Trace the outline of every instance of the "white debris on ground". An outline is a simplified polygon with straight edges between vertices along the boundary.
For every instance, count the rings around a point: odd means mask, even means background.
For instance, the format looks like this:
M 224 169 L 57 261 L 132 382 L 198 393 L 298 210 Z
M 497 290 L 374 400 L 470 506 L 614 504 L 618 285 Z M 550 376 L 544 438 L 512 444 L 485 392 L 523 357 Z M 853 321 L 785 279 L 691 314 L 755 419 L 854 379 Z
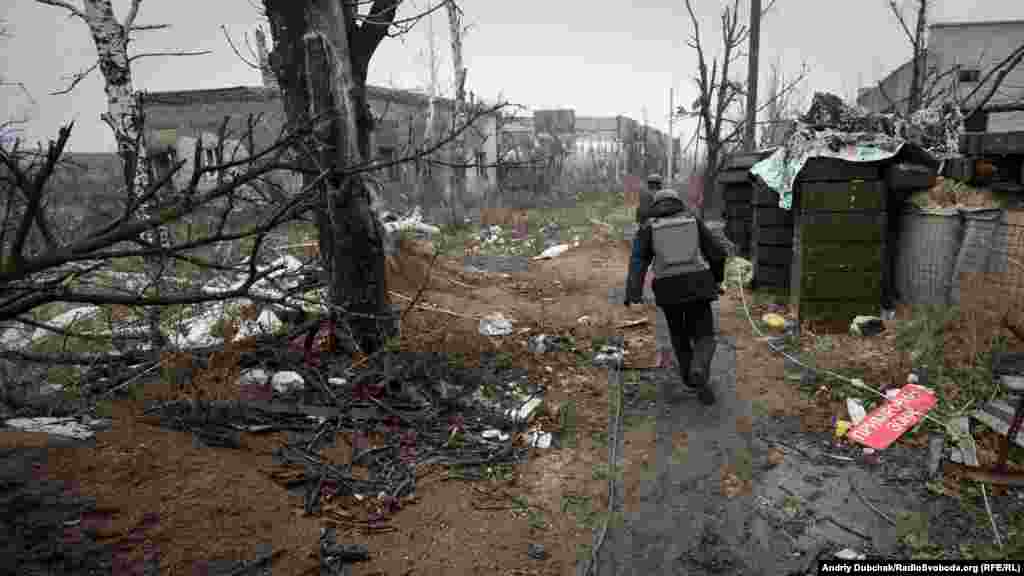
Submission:
M 239 386 L 255 386 L 259 387 L 264 386 L 269 382 L 270 376 L 268 372 L 262 369 L 257 368 L 254 368 L 243 371 L 239 376 L 238 381 Z
M 848 411 L 851 421 L 854 426 L 858 425 L 865 418 L 867 413 L 865 408 L 859 399 L 853 398 L 847 398 L 846 402 Z
M 6 420 L 4 425 L 28 432 L 41 432 L 49 434 L 83 440 L 93 437 L 96 429 L 106 426 L 108 421 L 100 419 L 88 419 L 82 422 L 72 418 L 40 417 L 36 418 L 18 418 Z
M 529 432 L 527 439 L 527 444 L 531 447 L 546 449 L 550 448 L 553 439 L 552 434 L 538 430 Z
M 505 416 L 511 419 L 515 424 L 530 422 L 537 413 L 539 408 L 543 405 L 543 399 L 538 397 L 533 397 L 525 401 L 519 409 L 510 409 L 505 411 Z
M 835 554 L 835 557 L 844 560 L 864 560 L 867 558 L 866 555 L 857 552 L 851 549 L 847 548 L 840 551 Z
M 283 371 L 275 374 L 271 380 L 271 384 L 274 390 L 280 394 L 288 394 L 293 392 L 302 391 L 305 387 L 305 382 L 301 375 L 293 371 Z
M 753 265 L 750 261 L 740 257 L 732 257 L 727 260 L 725 268 L 725 278 L 727 283 L 736 283 L 738 280 L 743 287 L 749 287 L 753 279 Z
M 562 254 L 572 247 L 568 244 L 557 244 L 559 245 L 552 246 L 546 249 L 540 254 L 532 259 L 537 260 L 552 259 Z M 576 244 L 578 247 L 578 240 Z
M 624 360 L 624 357 L 626 353 L 623 348 L 615 346 L 603 346 L 596 355 L 593 361 L 594 365 L 599 366 L 612 366 L 621 365 Z
M 481 433 L 481 435 L 484 439 L 493 440 L 495 439 L 501 442 L 507 441 L 510 437 L 509 435 L 497 429 L 488 429 Z
M 513 329 L 512 321 L 504 316 L 499 312 L 495 312 L 485 317 L 480 320 L 478 331 L 481 335 L 490 336 L 504 336 L 512 333 Z
M 411 230 L 430 235 L 440 234 L 441 231 L 439 227 L 428 224 L 424 222 L 421 208 L 417 205 L 408 216 L 383 223 L 387 234 L 393 234 L 405 230 Z

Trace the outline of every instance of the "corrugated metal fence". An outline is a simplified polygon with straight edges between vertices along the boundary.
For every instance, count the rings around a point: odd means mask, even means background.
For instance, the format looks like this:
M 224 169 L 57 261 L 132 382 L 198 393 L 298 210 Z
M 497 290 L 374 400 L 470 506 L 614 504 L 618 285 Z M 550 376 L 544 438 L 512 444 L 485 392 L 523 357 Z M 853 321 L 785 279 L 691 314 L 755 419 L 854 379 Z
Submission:
M 994 312 L 1001 313 L 1024 306 L 1024 211 L 993 209 L 959 210 L 955 209 L 933 210 L 912 209 L 904 212 L 900 235 L 896 280 L 902 302 L 915 304 L 954 305 L 995 307 Z

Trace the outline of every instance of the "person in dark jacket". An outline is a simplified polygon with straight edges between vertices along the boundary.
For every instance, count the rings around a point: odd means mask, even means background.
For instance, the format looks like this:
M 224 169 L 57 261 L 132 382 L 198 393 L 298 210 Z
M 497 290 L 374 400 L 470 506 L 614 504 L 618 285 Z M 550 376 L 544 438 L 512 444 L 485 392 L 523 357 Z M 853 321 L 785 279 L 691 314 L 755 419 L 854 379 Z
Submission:
M 699 400 L 708 406 L 716 401 L 709 380 L 710 365 L 716 347 L 712 303 L 720 294 L 719 284 L 724 280 L 725 264 L 730 252 L 729 246 L 706 226 L 704 222 L 690 211 L 674 190 L 666 189 L 656 192 L 649 213 L 649 220 L 643 224 L 637 234 L 639 259 L 638 265 L 630 267 L 626 289 L 626 305 L 642 302 L 642 288 L 646 271 L 653 261 L 655 303 L 665 314 L 684 385 L 697 391 Z M 670 389 L 664 391 L 667 400 L 674 395 Z
M 647 220 L 651 205 L 653 200 L 653 196 L 662 188 L 663 183 L 661 175 L 656 173 L 651 173 L 647 179 L 647 189 L 640 192 L 638 206 L 636 212 L 636 222 L 641 225 Z
M 640 191 L 638 206 L 636 210 L 636 222 L 641 226 L 647 221 L 654 195 L 658 191 L 662 189 L 662 179 L 660 175 L 656 173 L 651 173 L 647 179 L 647 188 Z M 630 262 L 630 274 L 634 273 L 634 267 L 639 274 L 640 258 L 640 251 L 639 233 L 634 237 Z

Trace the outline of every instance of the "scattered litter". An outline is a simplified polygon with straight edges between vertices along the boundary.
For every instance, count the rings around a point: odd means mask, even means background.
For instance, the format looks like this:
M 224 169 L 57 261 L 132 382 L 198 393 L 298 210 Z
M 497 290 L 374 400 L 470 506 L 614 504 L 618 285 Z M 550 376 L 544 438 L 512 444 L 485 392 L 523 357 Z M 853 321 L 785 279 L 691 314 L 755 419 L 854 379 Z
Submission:
M 975 418 L 1002 436 L 1007 436 L 1013 417 L 1016 408 L 1012 406 L 1005 400 L 996 400 L 988 403 L 971 413 L 971 417 Z M 1024 428 L 1018 432 L 1013 440 L 1018 446 L 1024 447 Z
M 727 262 L 725 268 L 725 278 L 729 281 L 734 281 L 739 280 L 741 284 L 745 287 L 751 284 L 753 277 L 753 264 L 748 260 L 738 257 L 732 257 Z
M 271 384 L 274 390 L 281 394 L 286 394 L 297 391 L 303 390 L 305 386 L 304 380 L 301 375 L 293 371 L 283 371 L 275 374 L 271 380 Z
M 613 346 L 604 346 L 596 355 L 593 362 L 597 366 L 607 366 L 620 365 L 624 359 L 625 352 L 622 348 Z
M 881 312 L 881 317 L 883 321 L 891 321 L 895 319 L 896 314 L 895 310 L 887 309 L 883 309 Z
M 587 315 L 583 315 L 585 316 L 582 316 L 577 319 L 577 323 L 585 326 L 590 325 L 591 321 L 591 317 Z
M 928 478 L 933 479 L 937 476 L 945 449 L 945 437 L 941 435 L 933 435 L 929 440 Z
M 848 433 L 848 437 L 861 444 L 877 450 L 885 449 L 903 434 L 919 422 L 935 405 L 937 401 L 933 391 L 915 384 L 908 384 L 902 388 L 890 391 L 894 395 L 888 397 L 887 402 L 876 408 Z
M 907 379 L 907 383 L 910 384 L 918 384 L 919 382 L 919 378 L 917 374 L 913 373 L 909 373 Z
M 837 420 L 835 427 L 835 435 L 837 438 L 841 438 L 845 436 L 851 426 L 851 422 L 844 420 Z
M 859 553 L 851 549 L 847 548 L 840 551 L 835 554 L 835 557 L 840 559 L 847 560 L 864 560 L 868 557 L 866 555 Z
M 270 381 L 270 376 L 265 370 L 257 368 L 246 370 L 240 374 L 238 381 L 240 387 L 256 386 L 260 387 L 265 385 Z
M 327 379 L 328 384 L 335 387 L 345 387 L 348 383 L 347 379 L 338 377 L 332 377 Z
M 852 320 L 849 331 L 851 335 L 855 336 L 868 337 L 874 336 L 884 331 L 885 329 L 882 319 L 876 316 L 857 316 Z
M 762 321 L 769 329 L 776 330 L 783 330 L 786 324 L 786 320 L 781 314 L 769 313 L 762 316 Z
M 533 258 L 535 260 L 551 259 L 557 257 L 570 249 L 570 244 L 559 244 L 546 249 L 539 255 Z
M 540 354 L 557 349 L 557 344 L 556 339 L 544 334 L 536 335 L 528 341 L 528 349 L 531 353 Z
M 18 418 L 6 420 L 4 425 L 29 432 L 41 432 L 59 436 L 85 440 L 94 436 L 94 428 L 101 426 L 107 421 L 101 420 L 92 420 L 86 423 L 79 422 L 73 418 L 40 417 L 36 418 Z
M 535 544 L 531 543 L 528 547 L 528 554 L 530 558 L 537 560 L 543 560 L 547 559 L 548 555 L 543 545 L 539 544 Z
M 64 390 L 64 386 L 59 384 L 44 382 L 39 386 L 38 393 L 41 396 L 50 396 L 60 392 Z
M 507 319 L 500 313 L 493 313 L 480 320 L 478 332 L 482 335 L 489 336 L 503 336 L 512 333 L 513 329 L 511 320 Z
M 486 439 L 496 439 L 503 442 L 509 440 L 509 435 L 497 429 L 489 429 L 482 432 L 481 436 Z
M 510 409 L 505 412 L 506 417 L 512 419 L 514 423 L 520 423 L 529 422 L 536 414 L 543 402 L 542 398 L 533 397 L 528 400 L 518 409 Z
M 527 442 L 529 446 L 537 448 L 546 449 L 550 448 L 552 440 L 552 435 L 553 434 L 539 431 L 531 431 L 527 437 Z
M 618 329 L 624 329 L 642 326 L 648 324 L 649 320 L 645 318 L 640 319 L 627 321 L 617 326 Z
M 866 416 L 866 410 L 860 400 L 855 398 L 847 398 L 846 403 L 849 416 L 851 421 L 854 426 L 858 425 Z

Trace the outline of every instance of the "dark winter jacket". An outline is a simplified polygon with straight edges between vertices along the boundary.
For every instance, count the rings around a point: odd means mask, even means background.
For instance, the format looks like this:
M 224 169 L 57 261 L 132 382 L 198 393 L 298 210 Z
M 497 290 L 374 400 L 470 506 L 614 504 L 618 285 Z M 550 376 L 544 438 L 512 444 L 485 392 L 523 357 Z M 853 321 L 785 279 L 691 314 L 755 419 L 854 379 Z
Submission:
M 641 225 L 645 223 L 649 217 L 649 214 L 655 191 L 649 188 L 645 188 L 640 191 L 638 206 L 636 212 L 636 222 Z
M 663 306 L 702 300 L 716 300 L 719 294 L 718 285 L 724 280 L 726 260 L 729 254 L 729 247 L 712 232 L 701 219 L 697 218 L 701 250 L 710 269 L 662 278 L 654 278 L 653 287 L 656 305 Z M 649 221 L 645 221 L 638 231 L 640 266 L 631 266 L 627 282 L 627 303 L 641 303 L 644 277 L 654 257 L 652 241 L 652 229 Z M 682 200 L 670 197 L 658 200 L 651 207 L 647 217 L 656 218 L 672 216 L 688 210 Z

